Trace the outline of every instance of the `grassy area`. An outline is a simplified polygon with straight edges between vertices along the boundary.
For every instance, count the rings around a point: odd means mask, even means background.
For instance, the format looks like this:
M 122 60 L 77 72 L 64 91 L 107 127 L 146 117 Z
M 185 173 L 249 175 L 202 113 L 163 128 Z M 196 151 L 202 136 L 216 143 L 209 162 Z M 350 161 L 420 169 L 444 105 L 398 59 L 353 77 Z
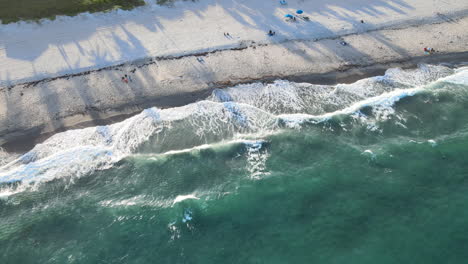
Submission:
M 126 10 L 145 4 L 143 0 L 0 0 L 0 19 L 4 25 L 5 24 L 22 20 L 37 20 L 43 18 L 54 18 L 58 15 L 67 15 L 71 16 L 87 11 L 92 12 L 107 11 L 118 8 Z

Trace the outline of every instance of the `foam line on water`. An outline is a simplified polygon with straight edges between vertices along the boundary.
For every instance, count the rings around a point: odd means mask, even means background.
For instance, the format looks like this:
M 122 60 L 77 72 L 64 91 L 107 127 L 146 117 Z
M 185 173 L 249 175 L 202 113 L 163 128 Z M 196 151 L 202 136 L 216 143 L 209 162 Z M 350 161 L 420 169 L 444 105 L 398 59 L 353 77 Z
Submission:
M 321 115 L 334 112 L 345 108 L 368 98 L 375 97 L 395 90 L 408 89 L 426 85 L 439 79 L 450 75 L 454 73 L 453 69 L 442 66 L 422 65 L 416 69 L 409 70 L 395 69 L 391 69 L 387 70 L 384 76 L 379 76 L 363 79 L 351 84 L 325 85 L 317 85 L 305 83 L 296 83 L 283 80 L 278 80 L 272 83 L 262 83 L 244 84 L 222 90 L 215 90 L 208 99 L 215 102 L 234 103 L 242 103 L 251 105 L 277 115 L 282 114 L 300 114 Z
M 172 206 L 174 206 L 174 205 L 183 201 L 191 199 L 197 200 L 201 199 L 192 194 L 187 194 L 189 195 L 178 195 L 174 200 Z
M 136 158 L 140 157 L 153 158 L 164 156 L 167 156 L 180 154 L 209 149 L 215 149 L 219 147 L 237 144 L 244 144 L 247 146 L 254 145 L 252 146 L 265 143 L 265 141 L 260 139 L 253 140 L 243 139 L 249 135 L 238 135 L 244 137 L 238 138 L 226 141 L 223 141 L 210 144 L 204 144 L 188 148 L 176 150 L 172 150 L 165 152 L 161 153 L 141 154 L 133 154 L 130 156 Z M 261 138 L 268 136 L 276 131 L 271 131 L 268 133 L 259 133 L 251 135 L 252 137 Z
M 341 108 L 336 110 L 314 115 L 314 114 L 289 111 L 291 109 L 304 107 L 304 101 L 301 97 L 312 84 L 298 84 L 281 81 L 269 86 L 258 84 L 245 85 L 239 89 L 216 90 L 209 99 L 177 108 L 164 109 L 150 108 L 135 116 L 121 122 L 111 125 L 72 130 L 56 134 L 41 144 L 36 145 L 32 150 L 0 167 L 0 183 L 22 182 L 32 184 L 70 176 L 78 177 L 89 174 L 93 171 L 109 168 L 116 162 L 127 156 L 142 153 L 158 153 L 173 154 L 199 147 L 210 147 L 215 143 L 237 140 L 250 134 L 253 138 L 280 130 L 283 123 L 288 127 L 298 127 L 304 122 L 323 122 L 337 115 L 350 115 L 367 106 L 378 106 L 390 108 L 401 99 L 415 94 L 426 89 L 428 84 L 437 80 L 461 82 L 466 79 L 467 69 L 454 70 L 438 66 L 422 66 L 418 69 L 407 71 L 398 69 L 388 70 L 385 76 L 364 79 L 350 85 L 320 86 L 324 89 L 333 89 Z M 268 95 L 260 107 L 248 104 L 243 98 L 262 98 L 266 88 Z M 275 102 L 277 95 L 284 103 L 273 104 L 267 107 L 278 107 L 271 112 L 265 109 L 265 102 Z M 354 91 L 348 99 L 342 101 L 341 94 L 350 91 Z M 321 97 L 314 97 L 319 104 Z M 255 147 L 251 153 L 257 155 Z M 373 85 L 372 89 L 365 85 Z M 286 92 L 280 91 L 286 87 Z
M 398 90 L 375 97 L 364 100 L 365 101 L 358 102 L 344 109 L 321 115 L 295 114 L 281 115 L 278 116 L 287 126 L 292 128 L 296 127 L 301 124 L 305 121 L 311 121 L 317 123 L 324 122 L 330 119 L 335 116 L 342 115 L 349 115 L 357 112 L 361 109 L 368 106 L 372 107 L 379 106 L 386 107 L 390 107 L 403 98 L 413 96 L 419 92 L 423 91 L 424 89 L 422 86 L 417 88 L 408 89 L 402 90 Z
M 133 154 L 153 136 L 162 136 L 156 140 L 156 145 L 169 141 L 172 134 L 187 127 L 189 128 L 184 136 L 195 142 L 198 138 L 214 136 L 223 133 L 223 128 L 228 138 L 232 138 L 236 132 L 254 132 L 273 128 L 275 124 L 275 117 L 259 109 L 243 104 L 226 104 L 204 101 L 182 107 L 162 110 L 152 108 L 144 110 L 141 114 L 116 124 L 76 130 L 72 130 L 54 135 L 43 143 L 38 145 L 32 150 L 6 165 L 0 168 L 0 183 L 9 183 L 19 181 L 27 182 L 51 180 L 69 175 L 81 176 L 95 170 L 107 168 L 124 157 Z M 180 141 L 176 137 L 171 140 Z
M 442 78 L 439 80 L 442 81 L 449 82 L 462 85 L 468 85 L 468 66 L 464 66 L 466 67 L 462 67 L 455 70 L 455 74 Z

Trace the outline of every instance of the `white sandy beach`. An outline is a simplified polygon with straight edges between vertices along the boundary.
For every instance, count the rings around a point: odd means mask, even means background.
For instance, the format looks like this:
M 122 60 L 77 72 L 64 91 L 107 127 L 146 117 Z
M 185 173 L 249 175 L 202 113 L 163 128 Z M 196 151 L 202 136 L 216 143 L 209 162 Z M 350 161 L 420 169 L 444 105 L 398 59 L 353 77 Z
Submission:
M 283 7 L 276 1 L 201 0 L 200 2 L 177 2 L 174 7 L 162 7 L 151 4 L 131 11 L 121 11 L 73 17 L 60 17 L 54 21 L 44 21 L 39 24 L 19 23 L 0 26 L 0 144 L 16 136 L 32 132 L 44 133 L 75 125 L 85 121 L 104 119 L 117 115 L 135 113 L 149 106 L 175 106 L 194 101 L 209 90 L 217 87 L 258 80 L 316 75 L 345 71 L 351 71 L 356 74 L 364 74 L 366 67 L 383 69 L 390 64 L 397 66 L 422 62 L 439 62 L 445 58 L 462 60 L 467 57 L 468 45 L 468 2 L 464 0 L 393 0 L 313 1 L 291 0 Z M 284 22 L 284 14 L 293 13 L 298 9 L 303 9 L 311 21 Z M 39 81 L 43 79 L 94 70 L 123 63 L 125 65 L 73 76 Z M 427 56 L 421 51 L 425 47 L 433 47 L 439 52 L 433 56 Z M 119 79 L 126 73 L 134 80 L 127 84 Z M 271 29 L 277 33 L 274 37 L 267 37 L 266 32 Z M 223 32 L 229 32 L 232 37 L 224 37 Z M 349 45 L 341 45 L 342 40 Z
M 0 25 L 0 86 L 104 67 L 147 57 L 189 54 L 205 51 L 238 47 L 242 41 L 252 41 L 264 43 L 273 43 L 287 40 L 324 38 L 388 27 L 415 24 L 433 20 L 443 20 L 457 13 L 464 14 L 468 9 L 468 2 L 464 0 L 355 0 L 351 1 L 329 0 L 306 1 L 302 0 L 290 0 L 286 6 L 279 5 L 279 1 L 251 0 L 202 0 L 198 2 L 177 2 L 173 8 L 161 7 L 152 3 L 131 11 L 117 11 L 109 13 L 83 14 L 76 17 L 60 17 L 54 21 L 45 20 L 40 23 L 20 23 Z M 301 9 L 311 18 L 311 22 L 289 23 L 284 22 L 284 15 L 288 13 L 294 14 L 297 9 Z M 270 38 L 264 33 L 271 29 L 278 33 L 274 38 Z M 225 38 L 222 32 L 229 32 L 234 38 Z M 366 21 L 361 25 L 360 20 Z

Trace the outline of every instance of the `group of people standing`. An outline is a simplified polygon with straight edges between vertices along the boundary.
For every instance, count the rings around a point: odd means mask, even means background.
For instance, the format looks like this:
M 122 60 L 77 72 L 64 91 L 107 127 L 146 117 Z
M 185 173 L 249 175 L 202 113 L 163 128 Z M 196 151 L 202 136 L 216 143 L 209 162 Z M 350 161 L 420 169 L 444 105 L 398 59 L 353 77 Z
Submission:
M 127 83 L 131 82 L 133 81 L 131 77 L 126 74 L 125 75 L 121 77 L 122 82 Z
M 425 54 L 430 55 L 436 52 L 435 51 L 433 48 L 424 47 L 426 48 L 423 49 Z

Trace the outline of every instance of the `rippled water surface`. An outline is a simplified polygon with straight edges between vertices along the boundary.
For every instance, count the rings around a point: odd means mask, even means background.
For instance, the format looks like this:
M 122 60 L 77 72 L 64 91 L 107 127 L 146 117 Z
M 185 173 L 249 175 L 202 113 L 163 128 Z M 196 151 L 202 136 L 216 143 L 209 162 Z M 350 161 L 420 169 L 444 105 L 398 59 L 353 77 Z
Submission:
M 468 68 L 453 69 L 441 66 L 424 65 L 414 70 L 391 69 L 383 76 L 365 79 L 352 84 L 330 86 L 278 81 L 271 84 L 250 84 L 216 91 L 206 100 L 182 107 L 163 110 L 152 108 L 118 124 L 69 131 L 57 134 L 20 157 L 0 151 L 0 263 L 374 263 L 464 263 L 468 257 L 468 80 Z

